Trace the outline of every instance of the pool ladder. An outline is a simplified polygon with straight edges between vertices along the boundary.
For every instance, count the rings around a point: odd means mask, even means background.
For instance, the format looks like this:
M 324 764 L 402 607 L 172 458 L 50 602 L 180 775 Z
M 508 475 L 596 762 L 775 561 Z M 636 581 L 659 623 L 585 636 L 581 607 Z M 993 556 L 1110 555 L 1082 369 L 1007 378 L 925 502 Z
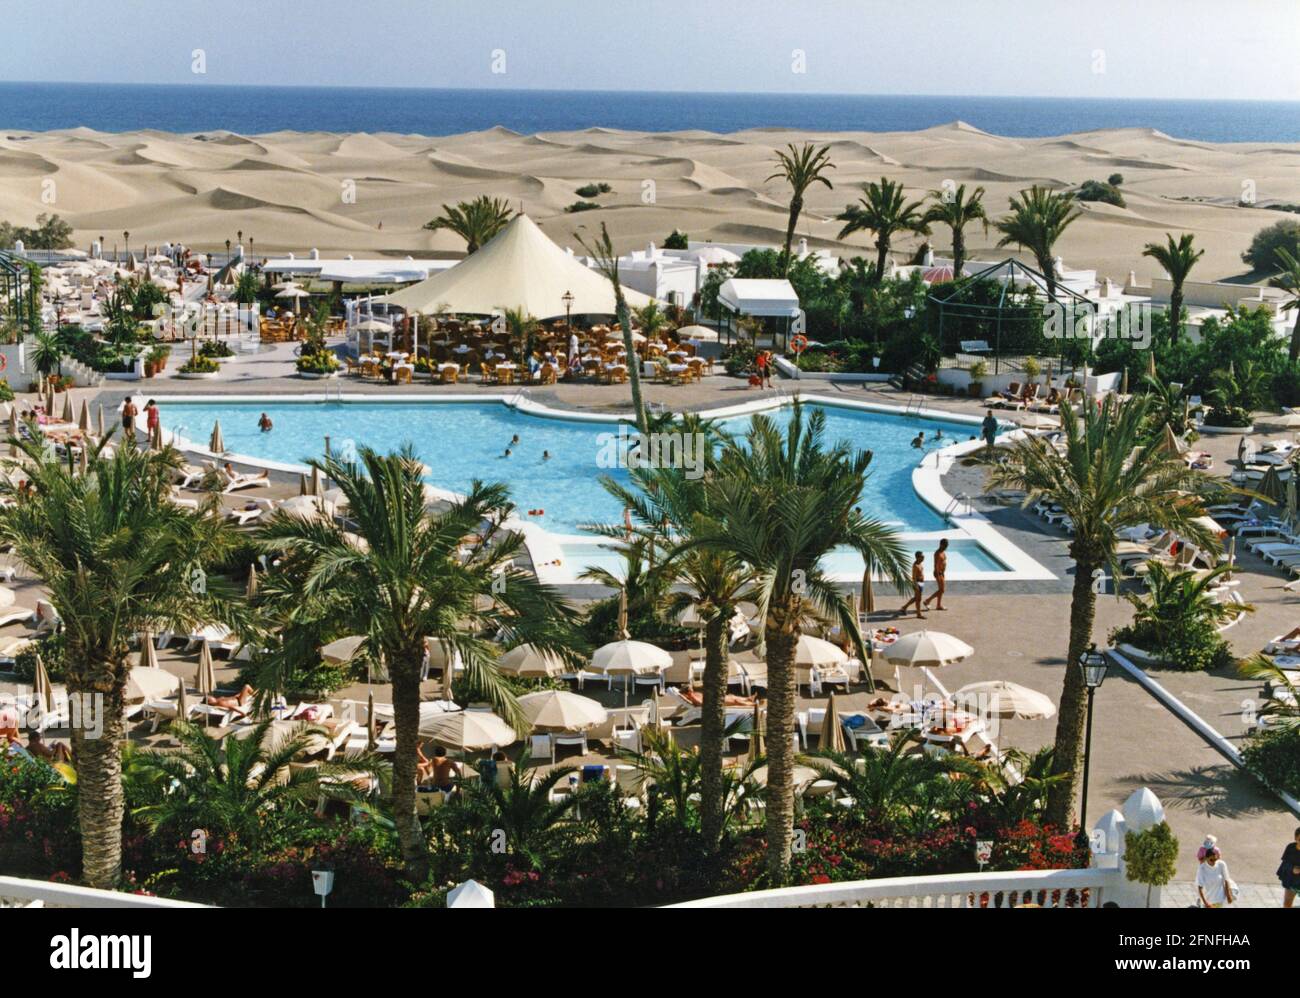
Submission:
M 325 402 L 336 401 L 334 402 L 343 403 L 343 384 L 340 379 L 326 378 L 324 381 L 324 398 Z
M 955 515 L 963 515 L 968 516 L 974 513 L 971 497 L 963 492 L 959 492 L 951 497 L 944 510 L 944 518 L 950 518 Z M 964 505 L 964 513 L 962 508 Z
M 910 395 L 905 407 L 905 415 L 912 414 L 919 414 L 924 407 L 925 400 L 924 396 L 918 396 L 913 394 Z

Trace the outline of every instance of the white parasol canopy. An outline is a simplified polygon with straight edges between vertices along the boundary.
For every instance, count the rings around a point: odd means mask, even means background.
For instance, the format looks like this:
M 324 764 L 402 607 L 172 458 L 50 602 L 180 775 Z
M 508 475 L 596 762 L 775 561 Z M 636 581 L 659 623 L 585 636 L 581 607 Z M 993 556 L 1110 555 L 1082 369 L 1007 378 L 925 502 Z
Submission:
M 470 751 L 489 749 L 511 744 L 518 739 L 515 731 L 502 719 L 490 711 L 463 710 L 451 712 L 443 712 L 421 717 L 419 731 L 421 737 L 429 738 L 452 747 Z
M 176 692 L 180 682 L 178 677 L 162 669 L 137 666 L 130 670 L 126 690 L 126 700 L 157 699 L 164 698 Z
M 518 701 L 533 730 L 563 732 L 584 730 L 604 723 L 607 717 L 606 709 L 597 701 L 565 690 L 548 690 L 521 696 Z
M 941 667 L 959 662 L 974 653 L 974 649 L 963 641 L 946 633 L 926 630 L 922 630 L 902 636 L 885 650 L 884 655 L 887 661 L 899 665 L 922 668 Z
M 522 644 L 504 653 L 498 661 L 498 670 L 504 674 L 524 678 L 557 677 L 566 671 L 564 663 L 554 655 L 536 648 L 530 644 Z

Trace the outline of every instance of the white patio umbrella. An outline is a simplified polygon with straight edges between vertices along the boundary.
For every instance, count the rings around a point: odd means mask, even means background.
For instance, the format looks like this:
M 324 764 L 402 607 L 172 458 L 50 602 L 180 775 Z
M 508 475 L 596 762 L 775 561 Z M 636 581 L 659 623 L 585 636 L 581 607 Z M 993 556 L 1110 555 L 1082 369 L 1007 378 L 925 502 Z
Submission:
M 215 421 L 209 442 L 209 449 L 212 453 L 219 454 L 224 453 L 226 449 L 222 435 L 219 420 Z
M 38 652 L 36 658 L 36 665 L 33 686 L 33 698 L 40 703 L 44 711 L 49 712 L 53 706 L 53 691 L 50 676 Z
M 625 638 L 602 646 L 594 652 L 591 663 L 591 670 L 608 675 L 621 675 L 629 678 L 624 688 L 626 707 L 629 693 L 630 676 L 660 674 L 672 665 L 672 656 L 666 651 L 650 644 Z
M 885 650 L 884 656 L 890 663 L 921 668 L 941 667 L 959 662 L 973 654 L 975 649 L 956 637 L 942 632 L 922 630 L 902 636 Z
M 841 664 L 849 658 L 843 650 L 831 642 L 811 635 L 802 634 L 797 642 L 795 654 L 795 662 L 796 666 L 822 667 Z
M 147 631 L 141 634 L 141 648 L 139 656 L 139 666 L 154 669 L 160 668 L 152 633 Z
M 179 677 L 162 669 L 137 666 L 130 670 L 126 689 L 126 700 L 163 699 L 174 693 L 179 685 Z
M 419 736 L 432 739 L 442 744 L 467 751 L 486 750 L 513 743 L 517 738 L 515 731 L 502 719 L 490 711 L 463 710 L 436 714 L 427 718 L 421 717 Z
M 205 639 L 201 646 L 196 681 L 196 687 L 201 695 L 205 697 L 215 692 L 216 687 L 215 668 L 212 656 L 210 643 Z
M 359 635 L 354 635 L 338 639 L 325 645 L 321 649 L 321 658 L 326 664 L 342 665 L 352 661 L 366 637 Z
M 901 637 L 886 649 L 884 656 L 886 660 L 895 665 L 896 686 L 901 687 L 897 667 L 902 666 L 917 668 L 928 674 L 927 670 L 957 663 L 974 653 L 974 649 L 959 639 L 942 632 L 922 630 Z M 938 680 L 931 676 L 937 687 L 946 694 Z
M 1003 680 L 994 680 L 968 684 L 955 693 L 953 699 L 957 705 L 987 717 L 996 717 L 1002 719 L 1047 719 L 1055 716 L 1057 709 L 1055 704 L 1047 695 L 1015 683 Z
M 522 678 L 556 677 L 566 672 L 566 667 L 560 659 L 552 654 L 538 649 L 531 644 L 522 644 L 504 653 L 498 660 L 498 669 L 501 673 Z
M 598 701 L 564 690 L 547 690 L 521 696 L 518 701 L 533 730 L 547 732 L 581 731 L 604 723 L 608 716 L 605 708 Z
M 391 332 L 393 328 L 391 324 L 377 319 L 371 318 L 357 324 L 354 328 L 359 331 L 370 332 Z

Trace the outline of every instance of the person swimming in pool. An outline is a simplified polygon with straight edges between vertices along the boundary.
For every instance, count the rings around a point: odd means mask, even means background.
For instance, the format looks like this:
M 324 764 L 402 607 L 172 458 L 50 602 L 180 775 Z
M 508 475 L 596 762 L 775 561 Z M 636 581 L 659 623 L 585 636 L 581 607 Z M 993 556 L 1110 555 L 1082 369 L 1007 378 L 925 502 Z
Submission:
M 551 456 L 548 450 L 544 450 L 542 457 L 542 461 L 548 461 Z
M 916 449 L 920 449 L 924 447 L 925 437 L 923 430 L 911 441 L 911 446 Z
M 258 422 L 258 427 L 260 431 L 264 433 L 269 432 L 273 429 L 273 423 L 267 412 L 262 412 Z
M 502 456 L 504 458 L 509 458 L 512 456 L 512 452 L 511 448 L 507 447 L 504 452 Z

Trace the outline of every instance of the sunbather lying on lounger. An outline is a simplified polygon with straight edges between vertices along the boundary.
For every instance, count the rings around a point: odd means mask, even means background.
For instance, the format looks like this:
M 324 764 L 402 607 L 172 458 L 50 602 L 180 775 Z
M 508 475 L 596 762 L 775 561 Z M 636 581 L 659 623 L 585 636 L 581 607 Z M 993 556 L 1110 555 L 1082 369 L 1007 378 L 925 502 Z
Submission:
M 71 751 L 65 743 L 45 743 L 40 729 L 34 729 L 29 733 L 27 749 L 34 756 L 51 763 L 71 763 Z
M 236 696 L 221 696 L 211 695 L 206 698 L 207 705 L 219 707 L 230 711 L 241 717 L 247 716 L 247 712 L 243 707 L 255 696 L 255 691 L 251 686 L 246 684 Z
M 730 707 L 755 707 L 756 701 L 752 695 L 748 697 L 732 694 L 727 694 L 724 701 L 724 705 Z M 702 706 L 704 701 L 703 692 L 689 690 L 680 691 L 681 698 L 694 706 Z

